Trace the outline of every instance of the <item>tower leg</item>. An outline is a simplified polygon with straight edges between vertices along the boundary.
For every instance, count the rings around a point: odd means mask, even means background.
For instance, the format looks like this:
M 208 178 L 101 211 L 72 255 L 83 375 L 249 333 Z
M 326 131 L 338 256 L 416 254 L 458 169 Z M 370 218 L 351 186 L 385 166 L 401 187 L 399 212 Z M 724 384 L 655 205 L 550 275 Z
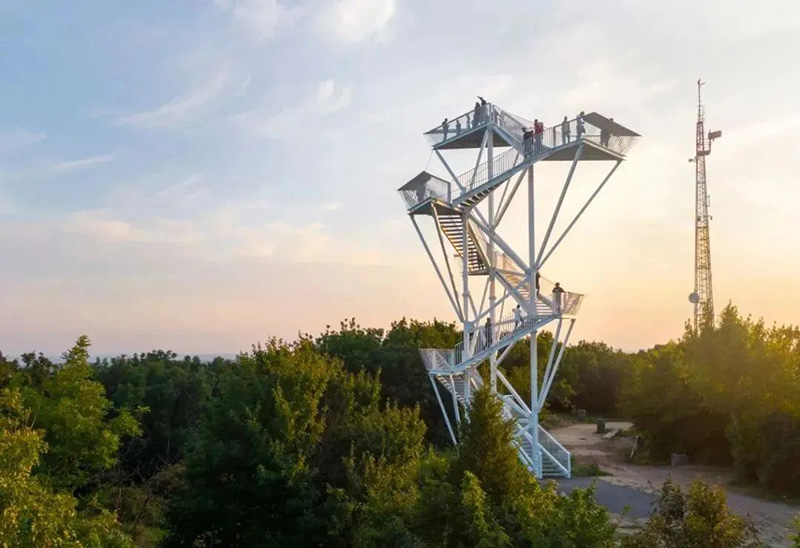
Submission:
M 495 214 L 496 216 L 494 192 L 491 192 L 488 197 L 488 218 L 490 231 L 489 240 L 489 315 L 492 328 L 496 329 L 497 322 L 496 305 L 496 259 L 494 249 L 495 231 L 496 227 Z M 494 154 L 493 147 L 493 134 L 491 129 L 487 130 L 488 135 L 487 148 L 487 158 L 488 180 L 494 178 L 493 167 Z M 497 393 L 497 352 L 492 352 L 489 357 L 490 365 L 490 384 L 492 392 Z
M 538 437 L 538 370 L 537 343 L 538 331 L 534 330 L 530 336 L 530 346 L 531 414 L 529 418 L 529 425 L 532 442 L 532 459 L 537 477 L 541 477 L 541 462 Z M 535 229 L 535 198 L 533 166 L 528 168 L 528 194 L 529 238 L 529 266 L 530 310 L 535 322 L 538 316 L 537 305 L 536 277 L 537 271 Z

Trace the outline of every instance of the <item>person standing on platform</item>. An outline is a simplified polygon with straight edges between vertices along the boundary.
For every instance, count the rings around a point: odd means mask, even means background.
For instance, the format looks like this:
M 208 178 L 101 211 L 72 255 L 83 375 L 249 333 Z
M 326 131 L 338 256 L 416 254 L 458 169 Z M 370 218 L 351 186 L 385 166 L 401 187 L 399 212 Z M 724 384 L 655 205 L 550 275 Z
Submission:
M 442 123 L 443 136 L 443 140 L 447 140 L 448 136 L 449 125 L 448 120 L 449 119 L 445 118 Z
M 570 140 L 570 125 L 567 116 L 564 116 L 564 120 L 563 120 L 561 125 L 562 141 L 562 145 L 568 144 Z
M 473 128 L 477 128 L 480 123 L 480 103 L 476 101 L 473 110 Z
M 456 120 L 456 134 L 460 134 L 462 130 L 462 127 L 460 118 Z
M 580 140 L 582 136 L 585 132 L 584 111 L 581 111 L 578 116 L 576 120 L 576 140 Z
M 563 288 L 561 287 L 559 282 L 556 282 L 553 291 L 553 297 L 555 308 L 557 314 L 561 313 L 561 309 L 562 305 L 563 295 L 565 292 Z

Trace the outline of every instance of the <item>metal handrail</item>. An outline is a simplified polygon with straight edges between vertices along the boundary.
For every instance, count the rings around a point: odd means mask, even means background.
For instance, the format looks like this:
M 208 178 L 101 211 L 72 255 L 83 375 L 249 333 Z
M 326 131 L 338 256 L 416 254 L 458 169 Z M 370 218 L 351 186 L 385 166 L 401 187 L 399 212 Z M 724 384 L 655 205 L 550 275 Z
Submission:
M 543 449 L 547 450 L 548 454 L 564 468 L 567 472 L 568 476 L 571 475 L 571 463 L 570 452 L 561 444 L 548 432 L 540 425 L 538 426 L 539 438 L 539 444 Z

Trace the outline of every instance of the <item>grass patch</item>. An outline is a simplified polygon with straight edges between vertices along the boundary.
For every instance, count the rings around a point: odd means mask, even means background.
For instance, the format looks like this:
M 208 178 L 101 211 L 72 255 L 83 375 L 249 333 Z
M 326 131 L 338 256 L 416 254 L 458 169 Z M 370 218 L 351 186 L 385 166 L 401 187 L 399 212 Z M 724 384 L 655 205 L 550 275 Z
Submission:
M 607 472 L 603 471 L 595 461 L 590 463 L 573 463 L 572 468 L 572 477 L 599 477 L 612 475 Z

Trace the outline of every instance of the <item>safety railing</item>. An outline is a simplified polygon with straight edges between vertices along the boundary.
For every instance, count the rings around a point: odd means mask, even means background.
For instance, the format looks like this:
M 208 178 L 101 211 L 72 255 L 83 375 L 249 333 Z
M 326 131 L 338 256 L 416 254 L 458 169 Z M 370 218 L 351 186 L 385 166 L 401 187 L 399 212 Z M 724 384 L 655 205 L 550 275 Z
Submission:
M 405 188 L 399 191 L 408 209 L 410 209 L 430 198 L 443 199 L 449 202 L 452 201 L 451 193 L 452 183 L 443 180 L 435 177 L 431 177 L 426 180 L 422 180 L 411 188 Z
M 441 124 L 423 134 L 429 141 L 434 146 L 472 130 L 483 126 L 490 120 L 496 123 L 499 122 L 500 110 L 488 103 L 481 105 L 477 105 L 471 110 L 453 119 L 445 119 Z
M 420 349 L 419 351 L 426 370 L 443 370 L 454 367 L 455 365 L 460 362 L 454 361 L 454 349 Z
M 469 342 L 470 346 L 470 355 L 474 356 L 483 352 L 489 349 L 496 344 L 503 342 L 506 339 L 532 326 L 536 322 L 534 317 L 521 315 L 518 319 L 514 312 L 505 315 L 501 320 L 494 323 L 486 324 L 479 326 L 470 336 Z M 453 349 L 454 365 L 458 365 L 464 361 L 464 342 L 460 341 Z
M 512 148 L 494 157 L 491 163 L 487 161 L 474 168 L 470 169 L 458 176 L 458 180 L 464 190 L 459 189 L 460 195 L 468 194 L 475 189 L 482 186 L 491 180 L 510 171 L 529 159 L 520 153 L 516 149 Z
M 589 141 L 608 149 L 621 155 L 625 156 L 635 143 L 638 137 L 634 136 L 618 136 L 601 133 L 596 133 L 584 135 L 583 139 Z M 589 124 L 586 126 L 594 127 Z
M 573 316 L 578 314 L 583 300 L 584 295 L 565 291 L 562 293 L 553 293 L 552 296 L 554 312 L 566 316 Z
M 539 424 L 538 431 L 539 445 L 563 467 L 566 471 L 567 477 L 571 477 L 571 460 L 569 451 L 565 448 L 548 432 Z

